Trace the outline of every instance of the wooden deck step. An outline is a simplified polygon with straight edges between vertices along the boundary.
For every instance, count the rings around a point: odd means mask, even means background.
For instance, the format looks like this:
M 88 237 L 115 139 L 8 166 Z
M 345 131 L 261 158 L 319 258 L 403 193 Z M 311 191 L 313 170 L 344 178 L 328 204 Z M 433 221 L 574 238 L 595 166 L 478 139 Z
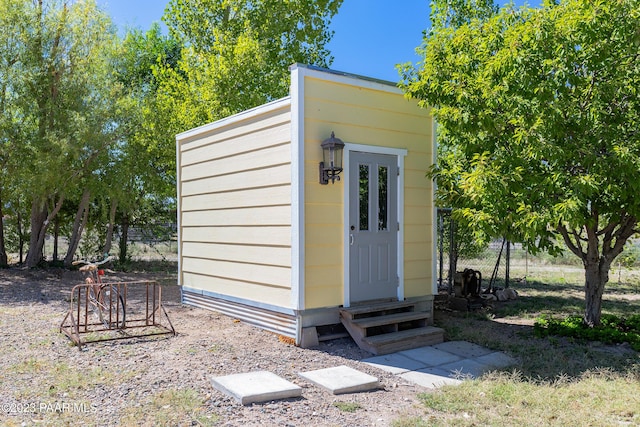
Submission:
M 367 305 L 357 306 L 348 308 L 344 308 L 340 311 L 342 315 L 352 319 L 363 317 L 370 317 L 373 315 L 380 315 L 380 313 L 394 312 L 411 311 L 415 310 L 415 303 L 409 302 L 389 302 Z
M 345 308 L 340 311 L 341 322 L 354 340 L 361 348 L 374 354 L 384 354 L 442 342 L 444 335 L 444 330 L 429 326 L 432 316 L 432 311 L 424 303 L 420 304 L 409 301 L 395 301 Z
M 364 338 L 363 341 L 364 349 L 378 355 L 386 354 L 440 343 L 444 341 L 444 330 L 433 326 L 427 326 L 420 328 L 412 329 L 391 333 L 373 336 Z
M 415 321 L 418 320 L 426 320 L 430 317 L 429 313 L 423 312 L 403 312 L 394 314 L 369 317 L 357 319 L 352 321 L 353 324 L 363 329 L 392 324 L 397 324 Z

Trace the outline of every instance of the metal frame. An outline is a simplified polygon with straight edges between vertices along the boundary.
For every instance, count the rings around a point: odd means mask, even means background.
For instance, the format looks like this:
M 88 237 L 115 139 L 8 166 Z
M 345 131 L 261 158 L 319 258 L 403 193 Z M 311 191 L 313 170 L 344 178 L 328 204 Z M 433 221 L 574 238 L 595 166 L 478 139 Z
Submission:
M 177 335 L 175 330 L 162 303 L 162 288 L 156 281 L 137 281 L 135 282 L 120 282 L 100 283 L 100 289 L 115 287 L 122 298 L 123 307 L 121 311 L 120 303 L 109 301 L 109 320 L 105 322 L 96 322 L 91 318 L 89 297 L 90 287 L 95 287 L 95 284 L 82 284 L 74 286 L 71 292 L 70 308 L 60 325 L 60 331 L 66 335 L 80 348 L 85 344 L 94 342 L 118 340 L 159 335 Z M 136 305 L 131 297 L 131 293 L 142 293 L 142 301 Z M 144 288 L 141 292 L 136 288 Z

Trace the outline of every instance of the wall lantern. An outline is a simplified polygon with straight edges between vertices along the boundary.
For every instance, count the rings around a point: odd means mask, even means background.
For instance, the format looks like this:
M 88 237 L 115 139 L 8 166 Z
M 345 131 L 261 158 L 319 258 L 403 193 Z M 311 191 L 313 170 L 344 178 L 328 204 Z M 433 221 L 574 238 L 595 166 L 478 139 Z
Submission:
M 320 184 L 327 185 L 330 179 L 333 184 L 336 180 L 341 180 L 339 175 L 343 168 L 342 162 L 343 150 L 345 145 L 343 141 L 338 138 L 336 138 L 333 130 L 330 138 L 324 140 L 321 144 L 323 151 L 323 161 L 319 163 L 320 180 Z

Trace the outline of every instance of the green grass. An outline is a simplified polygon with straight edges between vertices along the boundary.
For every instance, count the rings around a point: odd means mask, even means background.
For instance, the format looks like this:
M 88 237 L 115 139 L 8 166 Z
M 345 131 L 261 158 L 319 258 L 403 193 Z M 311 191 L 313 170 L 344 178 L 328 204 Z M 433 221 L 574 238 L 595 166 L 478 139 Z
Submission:
M 345 402 L 340 401 L 332 403 L 334 404 L 332 405 L 337 408 L 341 411 L 344 412 L 352 413 L 362 408 L 358 403 L 352 402 Z
M 424 405 L 424 415 L 419 418 L 403 418 L 394 421 L 394 427 L 419 426 L 554 426 L 577 425 L 601 426 L 618 425 L 640 425 L 640 375 L 640 355 L 628 345 L 608 345 L 601 342 L 557 336 L 535 336 L 534 321 L 541 316 L 559 318 L 582 315 L 584 310 L 583 279 L 581 272 L 572 267 L 565 269 L 556 267 L 544 272 L 538 272 L 525 283 L 513 287 L 520 293 L 518 300 L 496 304 L 494 308 L 476 312 L 435 311 L 435 324 L 445 329 L 447 340 L 465 340 L 508 353 L 518 360 L 518 365 L 505 372 L 492 372 L 472 381 L 465 381 L 458 387 L 450 386 L 418 396 Z M 627 318 L 640 312 L 639 279 L 637 272 L 626 272 L 625 280 L 608 284 L 603 298 L 603 314 Z
M 468 381 L 457 387 L 447 387 L 433 393 L 424 393 L 418 396 L 425 407 L 425 416 L 418 420 L 414 419 L 398 420 L 393 426 L 425 425 L 436 426 L 476 426 L 480 425 L 503 426 L 556 426 L 579 425 L 599 426 L 622 425 L 638 425 L 640 421 L 640 414 L 634 409 L 640 407 L 640 396 L 638 392 L 639 372 L 631 373 L 624 376 L 607 371 L 587 372 L 579 378 L 561 377 L 551 382 L 536 382 L 522 376 L 516 372 L 508 373 L 492 373 L 478 380 Z

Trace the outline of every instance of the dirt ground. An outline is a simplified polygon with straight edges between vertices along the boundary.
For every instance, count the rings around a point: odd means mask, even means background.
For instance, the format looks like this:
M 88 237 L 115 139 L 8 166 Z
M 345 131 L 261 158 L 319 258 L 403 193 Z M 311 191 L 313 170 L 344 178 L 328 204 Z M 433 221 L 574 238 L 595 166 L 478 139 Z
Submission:
M 167 273 L 130 273 L 117 275 L 120 280 L 156 279 L 163 287 L 163 302 L 178 335 L 92 343 L 80 350 L 58 329 L 70 305 L 70 292 L 73 286 L 83 281 L 81 274 L 60 269 L 34 270 L 9 269 L 0 271 L 0 418 L 0 424 L 12 426 L 45 425 L 152 425 L 299 426 L 387 426 L 399 419 L 405 420 L 425 415 L 425 409 L 416 396 L 428 390 L 360 362 L 371 355 L 361 350 L 349 339 L 329 341 L 314 349 L 303 349 L 290 345 L 276 335 L 214 312 L 182 305 L 174 275 Z M 302 398 L 243 406 L 213 388 L 210 382 L 211 377 L 258 370 L 270 371 L 302 387 Z M 345 365 L 378 377 L 382 386 L 378 391 L 335 396 L 303 380 L 298 372 Z

